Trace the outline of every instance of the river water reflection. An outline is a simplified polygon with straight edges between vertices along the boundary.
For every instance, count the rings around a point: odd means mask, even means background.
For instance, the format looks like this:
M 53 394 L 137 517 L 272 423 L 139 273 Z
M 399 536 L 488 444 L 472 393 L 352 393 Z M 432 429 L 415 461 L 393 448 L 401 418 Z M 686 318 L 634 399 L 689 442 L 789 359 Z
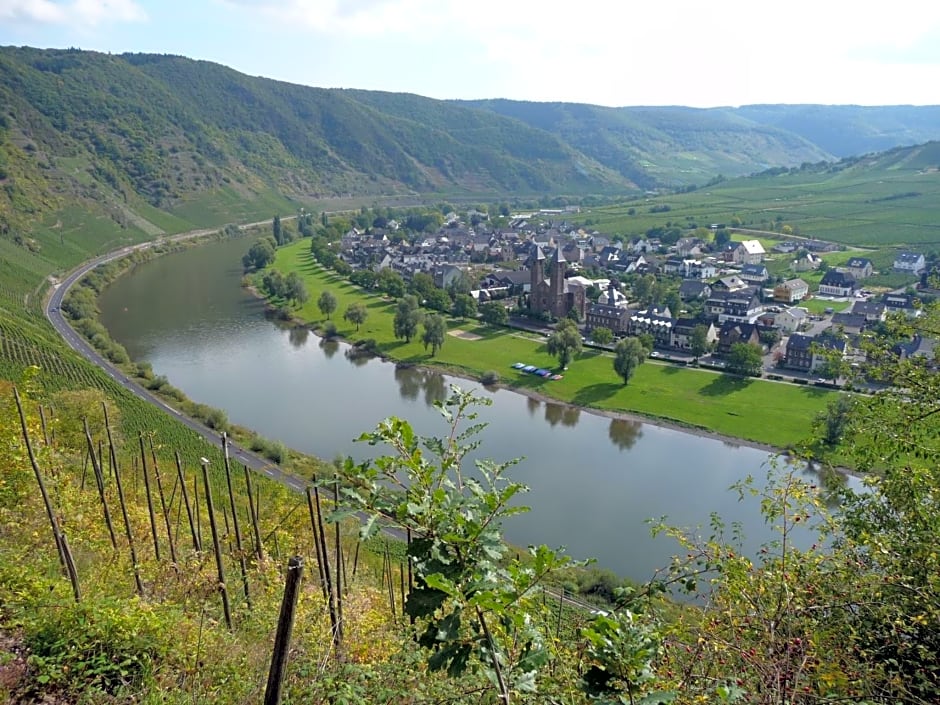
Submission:
M 390 414 L 408 419 L 421 434 L 440 434 L 446 429 L 431 404 L 445 395 L 451 382 L 470 388 L 494 401 L 479 412 L 488 425 L 482 436 L 482 455 L 497 460 L 525 457 L 510 473 L 532 489 L 523 499 L 533 510 L 508 522 L 506 536 L 516 544 L 544 543 L 554 547 L 563 546 L 576 558 L 596 557 L 601 566 L 641 581 L 667 562 L 676 546 L 664 538 L 651 539 L 646 519 L 664 516 L 679 526 L 707 525 L 712 512 L 744 526 L 752 547 L 769 536 L 755 501 L 741 502 L 727 487 L 750 474 L 762 482 L 769 463 L 767 452 L 634 421 L 610 418 L 558 404 L 544 402 L 504 390 L 486 391 L 480 385 L 417 369 L 403 369 L 379 360 L 347 356 L 345 344 L 327 342 L 303 330 L 284 330 L 265 318 L 261 304 L 240 288 L 240 259 L 250 242 L 234 240 L 170 255 L 145 264 L 110 287 L 101 298 L 102 321 L 135 359 L 145 360 L 193 399 L 226 410 L 230 420 L 303 451 L 328 459 L 347 454 L 362 458 L 372 449 L 352 440 Z

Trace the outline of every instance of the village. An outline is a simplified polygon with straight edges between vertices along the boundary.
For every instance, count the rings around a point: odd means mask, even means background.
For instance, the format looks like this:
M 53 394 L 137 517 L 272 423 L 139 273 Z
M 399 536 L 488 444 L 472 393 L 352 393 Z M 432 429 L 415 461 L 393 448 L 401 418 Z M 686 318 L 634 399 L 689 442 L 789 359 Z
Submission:
M 506 228 L 489 228 L 485 213 L 472 210 L 462 218 L 450 212 L 435 233 L 403 232 L 394 220 L 363 230 L 352 228 L 339 241 L 339 257 L 354 270 L 392 271 L 408 283 L 419 272 L 432 278 L 436 286 L 448 291 L 463 285 L 479 304 L 497 300 L 506 307 L 512 325 L 548 334 L 554 321 L 568 317 L 579 323 L 585 345 L 605 347 L 625 336 L 645 336 L 652 344 L 652 358 L 725 370 L 734 345 L 747 344 L 759 351 L 761 365 L 748 370 L 748 374 L 835 386 L 865 359 L 860 342 L 864 332 L 884 323 L 893 314 L 918 317 L 922 303 L 918 289 L 927 289 L 928 262 L 922 252 L 898 251 L 891 270 L 909 277 L 910 286 L 891 290 L 867 287 L 865 281 L 877 273 L 870 258 L 854 255 L 838 266 L 827 266 L 822 255 L 841 250 L 835 243 L 766 233 L 760 235 L 765 243 L 773 242 L 768 253 L 760 239 L 734 239 L 752 235 L 716 224 L 709 228 L 711 237 L 681 237 L 670 244 L 651 236 L 627 238 L 586 231 L 562 219 L 569 214 L 558 210 L 513 215 Z M 897 343 L 896 353 L 903 357 L 919 355 L 933 357 L 934 340 L 917 336 Z M 825 271 L 814 288 L 800 274 Z M 767 264 L 783 260 L 787 265 L 774 276 Z M 705 351 L 693 340 L 704 329 Z

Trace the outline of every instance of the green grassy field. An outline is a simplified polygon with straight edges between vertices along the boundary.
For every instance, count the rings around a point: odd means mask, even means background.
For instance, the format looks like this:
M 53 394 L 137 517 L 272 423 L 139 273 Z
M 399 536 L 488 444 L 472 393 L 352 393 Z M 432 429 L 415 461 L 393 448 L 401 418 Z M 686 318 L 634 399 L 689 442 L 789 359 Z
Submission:
M 303 277 L 311 298 L 295 315 L 317 326 L 326 322 L 315 303 L 321 292 L 328 289 L 337 297 L 338 307 L 332 318 L 342 336 L 353 341 L 372 337 L 386 356 L 407 363 L 436 365 L 475 379 L 490 369 L 498 372 L 505 386 L 600 410 L 633 413 L 778 447 L 789 447 L 807 437 L 813 419 L 835 395 L 817 388 L 749 379 L 655 362 L 644 364 L 626 387 L 613 371 L 611 355 L 590 348 L 571 363 L 562 380 L 547 380 L 511 369 L 514 361 L 554 369 L 557 361 L 547 353 L 544 338 L 507 329 L 483 326 L 473 321 L 449 319 L 450 336 L 434 359 L 416 339 L 409 343 L 393 338 L 394 301 L 368 294 L 314 262 L 306 239 L 278 250 L 274 267 L 283 272 L 298 271 Z M 355 301 L 365 302 L 370 313 L 359 331 L 341 318 L 346 306 Z

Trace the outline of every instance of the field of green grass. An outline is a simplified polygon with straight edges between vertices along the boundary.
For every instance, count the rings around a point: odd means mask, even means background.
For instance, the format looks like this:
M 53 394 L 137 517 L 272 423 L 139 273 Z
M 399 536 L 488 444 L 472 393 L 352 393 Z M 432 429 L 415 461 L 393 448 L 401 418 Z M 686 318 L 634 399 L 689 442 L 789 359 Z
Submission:
M 491 328 L 472 321 L 448 319 L 449 336 L 434 359 L 417 339 L 409 343 L 393 338 L 394 302 L 365 292 L 314 262 L 309 250 L 309 241 L 301 240 L 279 250 L 273 267 L 285 273 L 295 270 L 302 275 L 311 298 L 306 305 L 296 312 L 297 317 L 318 326 L 326 322 L 315 303 L 321 292 L 329 289 L 339 301 L 332 318 L 342 336 L 352 341 L 373 338 L 386 356 L 406 363 L 434 365 L 476 379 L 489 369 L 498 372 L 504 386 L 603 411 L 631 413 L 783 448 L 796 444 L 808 436 L 813 418 L 822 411 L 835 394 L 815 388 L 743 378 L 696 369 L 687 369 L 652 361 L 642 366 L 627 387 L 613 371 L 611 354 L 589 348 L 571 363 L 562 380 L 547 380 L 511 369 L 514 361 L 554 369 L 558 362 L 548 354 L 544 338 L 504 328 Z M 369 310 L 368 318 L 358 331 L 341 317 L 348 304 L 363 301 Z M 453 335 L 459 329 L 478 338 L 473 340 Z

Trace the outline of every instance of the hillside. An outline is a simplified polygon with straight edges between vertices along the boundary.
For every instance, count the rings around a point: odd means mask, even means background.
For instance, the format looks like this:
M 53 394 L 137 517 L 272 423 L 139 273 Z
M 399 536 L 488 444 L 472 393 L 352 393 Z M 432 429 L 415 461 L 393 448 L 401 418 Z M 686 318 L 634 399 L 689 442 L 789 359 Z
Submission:
M 940 106 L 762 105 L 750 105 L 730 110 L 735 115 L 761 124 L 783 129 L 800 136 L 837 157 L 845 157 L 883 151 L 899 146 L 908 146 L 940 139 Z
M 642 189 L 682 188 L 704 184 L 719 175 L 732 177 L 940 138 L 940 107 L 750 106 L 704 110 L 680 107 L 609 108 L 569 103 L 535 103 L 506 100 L 440 101 L 409 94 L 314 88 L 249 76 L 217 64 L 175 56 L 146 54 L 107 55 L 88 51 L 4 47 L 0 49 L 0 99 L 6 107 L 0 117 L 0 231 L 23 235 L 41 227 L 84 227 L 102 219 L 138 239 L 197 226 L 258 217 L 322 199 L 417 199 L 442 196 L 476 198 L 588 194 L 631 195 Z
M 655 227 L 663 227 L 667 221 L 693 223 L 738 223 L 751 230 L 785 232 L 784 225 L 794 234 L 862 247 L 910 247 L 926 252 L 935 251 L 940 241 L 940 143 L 936 141 L 832 162 L 808 164 L 794 168 L 774 168 L 747 178 L 731 179 L 690 192 L 665 195 L 654 199 L 642 198 L 583 210 L 583 216 L 602 232 L 638 234 Z
M 0 50 L 0 99 L 6 106 L 0 132 L 2 178 L 6 181 L 1 206 L 6 229 L 20 228 L 55 209 L 61 199 L 99 206 L 114 199 L 115 220 L 149 219 L 148 208 L 192 222 L 187 204 L 206 202 L 208 194 L 227 192 L 237 200 L 253 200 L 273 193 L 277 198 L 307 200 L 324 197 L 430 193 L 576 193 L 624 191 L 634 188 L 627 180 L 578 153 L 551 134 L 486 112 L 456 107 L 413 96 L 391 97 L 384 101 L 351 92 L 311 88 L 246 76 L 222 66 L 171 56 L 143 55 L 114 56 L 74 50 L 42 50 L 6 47 Z M 411 105 L 384 111 L 380 104 L 397 101 Z M 180 223 L 152 223 L 151 234 Z
M 831 159 L 833 155 L 803 137 L 776 126 L 762 124 L 730 112 L 679 107 L 647 107 L 615 108 L 569 103 L 539 103 L 504 100 L 464 102 L 510 117 L 556 135 L 584 153 L 648 189 L 662 186 L 679 187 L 703 183 L 719 174 L 734 177 L 761 171 L 771 166 L 789 166 Z

